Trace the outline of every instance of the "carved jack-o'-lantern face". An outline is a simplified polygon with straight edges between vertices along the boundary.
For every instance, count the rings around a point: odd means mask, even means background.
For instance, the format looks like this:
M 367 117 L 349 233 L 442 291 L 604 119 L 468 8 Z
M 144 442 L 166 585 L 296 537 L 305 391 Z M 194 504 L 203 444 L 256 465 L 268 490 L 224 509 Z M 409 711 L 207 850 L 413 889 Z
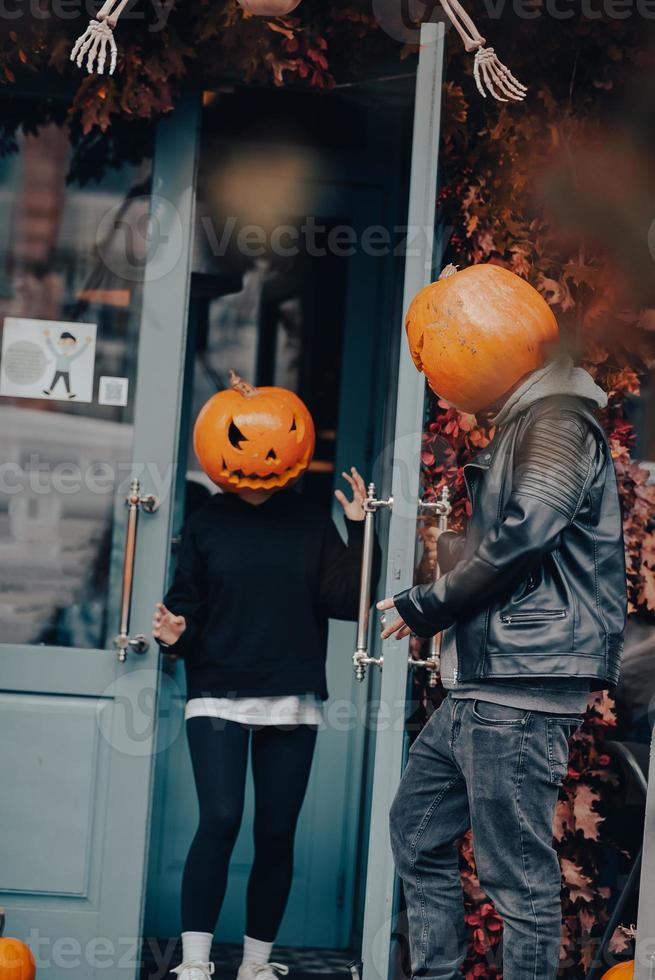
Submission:
M 311 415 L 301 399 L 294 392 L 278 387 L 254 388 L 230 371 L 231 388 L 215 394 L 202 408 L 194 427 L 194 446 L 196 454 L 206 473 L 222 489 L 234 492 L 246 490 L 276 490 L 287 486 L 299 478 L 309 465 L 315 448 L 315 431 Z

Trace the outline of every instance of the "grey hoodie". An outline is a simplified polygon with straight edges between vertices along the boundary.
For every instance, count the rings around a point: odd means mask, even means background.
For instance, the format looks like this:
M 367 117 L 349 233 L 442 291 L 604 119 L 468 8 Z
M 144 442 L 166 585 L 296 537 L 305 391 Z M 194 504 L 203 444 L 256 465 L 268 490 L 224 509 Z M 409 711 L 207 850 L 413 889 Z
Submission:
M 479 681 L 463 684 L 455 682 L 456 652 L 454 637 L 455 629 L 450 629 L 444 637 L 441 670 L 442 682 L 452 697 L 484 700 L 525 710 L 542 711 L 550 713 L 581 714 L 585 710 L 589 694 L 589 681 L 563 678 L 524 685 L 499 681 Z M 607 406 L 607 396 L 586 370 L 575 366 L 570 356 L 562 355 L 529 375 L 507 400 L 493 420 L 497 427 L 502 426 L 535 402 L 544 398 L 562 394 L 578 396 L 588 401 L 593 408 Z
M 555 395 L 572 395 L 581 397 L 591 403 L 593 407 L 604 408 L 607 404 L 607 395 L 594 381 L 590 374 L 582 368 L 574 366 L 572 359 L 567 355 L 562 355 L 529 375 L 508 399 L 493 420 L 494 424 L 498 427 L 504 424 L 538 400 Z

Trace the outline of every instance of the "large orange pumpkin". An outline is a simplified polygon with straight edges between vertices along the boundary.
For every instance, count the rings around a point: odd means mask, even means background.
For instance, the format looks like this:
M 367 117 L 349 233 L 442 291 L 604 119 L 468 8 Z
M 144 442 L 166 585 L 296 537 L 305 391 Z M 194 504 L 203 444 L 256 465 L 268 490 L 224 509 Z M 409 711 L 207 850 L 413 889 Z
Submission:
M 418 369 L 424 372 L 431 388 L 442 398 L 462 411 L 473 413 L 493 404 L 524 376 L 545 363 L 549 347 L 559 339 L 557 321 L 545 300 L 528 282 L 502 267 L 490 264 L 480 264 L 458 271 L 452 266 L 447 267 L 438 281 L 423 288 L 412 301 L 406 316 L 406 328 L 412 358 Z
M 260 16 L 283 16 L 288 14 L 300 5 L 301 0 L 238 0 L 239 4 L 246 12 Z
M 17 939 L 7 937 L 3 937 L 5 918 L 4 909 L 0 909 L 0 980 L 34 980 L 36 973 L 36 964 L 31 949 L 24 943 Z
M 298 479 L 309 465 L 315 448 L 315 431 L 312 417 L 302 400 L 292 391 L 277 387 L 256 388 L 241 379 L 231 370 L 230 376 L 231 387 L 214 395 L 201 409 L 194 428 L 194 449 L 203 469 L 218 486 L 228 491 L 281 489 Z
M 604 974 L 602 980 L 631 980 L 634 976 L 634 961 L 627 961 L 613 966 L 609 971 Z

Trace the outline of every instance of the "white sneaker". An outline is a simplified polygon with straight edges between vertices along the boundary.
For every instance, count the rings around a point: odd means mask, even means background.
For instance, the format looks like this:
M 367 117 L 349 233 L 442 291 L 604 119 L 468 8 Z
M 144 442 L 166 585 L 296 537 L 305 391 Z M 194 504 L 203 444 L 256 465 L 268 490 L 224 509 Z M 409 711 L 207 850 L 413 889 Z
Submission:
M 273 962 L 269 962 L 262 964 L 241 964 L 237 976 L 237 980 L 278 980 L 278 976 L 286 976 L 289 972 L 288 966 Z
M 182 963 L 182 964 L 171 971 L 178 976 L 179 980 L 209 980 L 214 974 L 214 963 L 203 963 L 195 961 Z

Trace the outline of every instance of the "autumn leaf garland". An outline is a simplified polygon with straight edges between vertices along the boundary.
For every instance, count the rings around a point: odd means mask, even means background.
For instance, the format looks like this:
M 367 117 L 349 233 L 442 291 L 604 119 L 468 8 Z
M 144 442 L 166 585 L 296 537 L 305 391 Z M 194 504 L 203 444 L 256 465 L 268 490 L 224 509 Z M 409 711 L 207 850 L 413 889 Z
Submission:
M 246 14 L 235 0 L 189 0 L 183 4 L 156 0 L 141 0 L 122 17 L 115 34 L 120 53 L 116 73 L 111 76 L 82 74 L 68 59 L 86 13 L 82 5 L 79 16 L 59 17 L 57 0 L 40 0 L 38 8 L 28 7 L 7 32 L 0 32 L 0 83 L 13 85 L 22 71 L 60 77 L 72 94 L 68 115 L 86 135 L 96 128 L 105 133 L 113 123 L 156 119 L 172 109 L 185 83 L 192 82 L 202 90 L 231 78 L 242 83 L 255 80 L 279 86 L 295 82 L 319 89 L 332 89 L 337 74 L 352 77 L 374 49 L 391 45 L 391 40 L 378 30 L 371 10 L 361 10 L 357 3 L 328 5 L 308 0 L 292 15 L 280 17 L 254 17 Z M 30 107 L 26 106 L 24 122 L 29 124 Z

